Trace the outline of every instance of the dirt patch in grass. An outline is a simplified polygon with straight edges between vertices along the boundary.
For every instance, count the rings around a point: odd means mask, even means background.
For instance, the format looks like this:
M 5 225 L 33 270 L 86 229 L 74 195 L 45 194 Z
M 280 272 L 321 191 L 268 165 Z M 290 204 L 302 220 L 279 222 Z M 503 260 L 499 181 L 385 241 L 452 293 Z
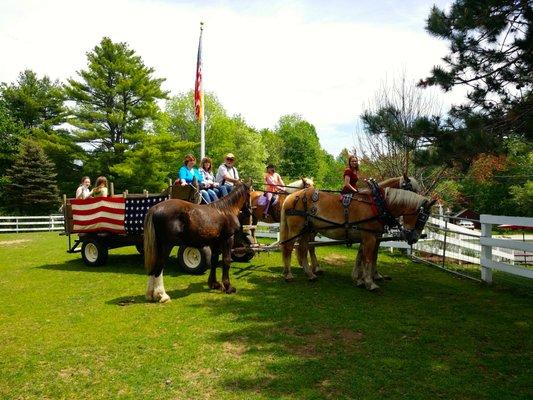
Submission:
M 227 354 L 238 358 L 242 357 L 242 356 L 247 350 L 246 346 L 240 343 L 224 342 L 223 345 L 223 351 Z
M 338 332 L 339 336 L 344 345 L 351 347 L 355 346 L 359 344 L 363 338 L 363 333 L 359 331 L 354 331 L 347 329 L 343 329 Z
M 322 260 L 326 263 L 330 265 L 337 266 L 346 266 L 346 264 L 349 264 L 349 258 L 345 256 L 336 254 L 332 254 L 323 257 Z
M 12 240 L 0 241 L 0 246 L 10 246 L 19 244 L 31 241 L 27 239 L 18 239 L 16 240 Z
M 352 350 L 359 346 L 363 338 L 363 333 L 359 331 L 355 331 L 347 329 L 343 329 L 336 331 L 326 328 L 307 334 L 300 333 L 291 328 L 282 329 L 285 334 L 295 337 L 300 343 L 287 345 L 287 347 L 290 352 L 301 357 L 308 358 L 315 358 L 325 351 L 322 347 L 328 347 L 341 348 L 347 350 Z

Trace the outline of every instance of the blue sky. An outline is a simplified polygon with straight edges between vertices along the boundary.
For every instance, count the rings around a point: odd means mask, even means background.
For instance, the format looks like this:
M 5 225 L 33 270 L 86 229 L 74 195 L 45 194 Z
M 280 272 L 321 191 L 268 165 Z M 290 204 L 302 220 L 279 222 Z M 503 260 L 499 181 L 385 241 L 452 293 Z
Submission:
M 30 0 L 3 0 L 0 4 L 0 45 L 4 56 L 0 65 L 0 82 L 14 82 L 19 72 L 27 68 L 63 81 L 86 67 L 86 55 L 105 35 L 116 41 L 125 41 L 141 56 L 147 65 L 155 68 L 155 76 L 167 78 L 163 86 L 173 94 L 193 89 L 199 21 L 205 21 L 204 42 L 204 89 L 215 93 L 228 112 L 241 114 L 248 123 L 257 128 L 273 128 L 281 115 L 297 113 L 315 126 L 323 147 L 336 156 L 343 147 L 354 147 L 358 125 L 358 117 L 385 79 L 390 80 L 404 72 L 408 78 L 415 80 L 425 77 L 447 52 L 446 43 L 431 37 L 424 30 L 425 20 L 434 1 L 270 1 L 202 1 L 94 0 L 90 2 L 71 0 L 44 1 Z M 443 108 L 463 100 L 463 92 L 458 91 L 437 96 Z M 447 2 L 437 0 L 438 7 L 446 6 Z

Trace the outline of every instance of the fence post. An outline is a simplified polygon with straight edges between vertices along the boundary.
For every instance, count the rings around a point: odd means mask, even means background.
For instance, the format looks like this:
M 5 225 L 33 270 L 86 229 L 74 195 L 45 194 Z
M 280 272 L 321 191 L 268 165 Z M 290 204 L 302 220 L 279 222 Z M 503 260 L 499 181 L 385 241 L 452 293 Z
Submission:
M 448 222 L 449 218 L 445 218 L 444 223 L 444 233 L 443 248 L 442 267 L 443 268 L 445 268 L 446 248 L 447 240 Z
M 19 221 L 17 217 L 15 221 L 16 223 L 16 233 L 19 233 L 19 228 L 18 223 Z
M 481 256 L 480 260 L 481 270 L 481 280 L 489 284 L 492 283 L 492 270 L 484 265 L 484 259 L 488 260 L 492 260 L 492 247 L 487 245 L 481 244 Z M 481 237 L 490 238 L 492 233 L 492 224 L 481 221 Z
M 49 231 L 53 231 L 54 229 L 54 219 L 53 215 L 50 215 L 49 218 Z

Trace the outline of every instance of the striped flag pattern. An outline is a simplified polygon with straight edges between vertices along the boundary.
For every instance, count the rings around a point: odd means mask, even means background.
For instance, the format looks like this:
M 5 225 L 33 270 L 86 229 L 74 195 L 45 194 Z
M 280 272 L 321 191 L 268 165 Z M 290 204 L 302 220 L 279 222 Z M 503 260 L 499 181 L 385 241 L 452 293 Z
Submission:
M 74 199 L 70 200 L 72 208 L 73 220 L 73 232 L 79 233 L 90 232 L 98 232 L 103 231 L 121 234 L 125 233 L 124 225 L 125 211 L 125 199 L 122 197 L 96 197 L 98 198 L 78 199 Z
M 151 196 L 153 197 L 130 198 L 126 199 L 123 197 L 103 197 L 84 199 L 74 199 L 70 200 L 72 208 L 73 222 L 73 233 L 107 232 L 119 234 L 142 234 L 144 218 L 147 211 L 152 206 L 167 199 L 167 197 L 159 196 Z
M 202 121 L 204 116 L 204 95 L 202 81 L 202 34 L 203 30 L 201 30 L 198 48 L 197 59 L 196 77 L 195 86 L 195 114 L 197 121 Z

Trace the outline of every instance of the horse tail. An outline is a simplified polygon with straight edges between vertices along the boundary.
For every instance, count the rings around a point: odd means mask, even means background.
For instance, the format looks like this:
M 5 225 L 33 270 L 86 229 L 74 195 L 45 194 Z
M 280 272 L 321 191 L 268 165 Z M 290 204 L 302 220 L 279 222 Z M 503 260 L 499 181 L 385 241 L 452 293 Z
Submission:
M 156 265 L 157 255 L 157 249 L 156 240 L 155 229 L 153 221 L 153 213 L 150 209 L 146 215 L 144 223 L 144 261 L 145 269 L 149 274 Z

